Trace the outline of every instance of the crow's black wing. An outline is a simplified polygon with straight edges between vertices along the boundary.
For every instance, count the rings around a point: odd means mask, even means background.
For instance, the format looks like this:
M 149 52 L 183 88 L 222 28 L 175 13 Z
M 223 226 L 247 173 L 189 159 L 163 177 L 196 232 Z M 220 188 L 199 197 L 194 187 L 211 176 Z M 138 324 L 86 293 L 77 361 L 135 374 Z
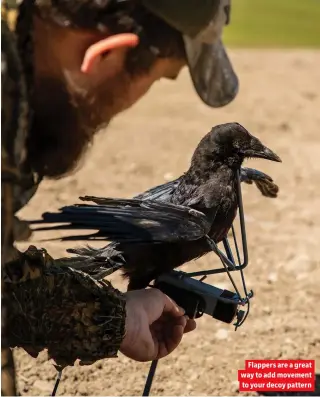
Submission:
M 258 170 L 252 168 L 242 167 L 240 177 L 242 182 L 249 184 L 255 183 L 257 187 L 262 194 L 264 196 L 272 198 L 278 197 L 277 196 L 279 189 L 278 185 L 274 183 L 273 179 L 268 175 Z
M 264 196 L 269 197 L 276 197 L 279 190 L 278 184 L 277 186 L 271 177 L 261 171 L 251 168 L 245 167 L 241 167 L 241 173 L 240 175 L 241 181 L 250 184 L 255 183 L 257 187 Z M 148 190 L 134 197 L 135 199 L 149 200 L 170 201 L 173 191 L 176 189 L 180 182 L 182 177 L 180 177 L 172 181 L 159 185 Z
M 134 199 L 149 200 L 157 200 L 165 202 L 170 200 L 171 197 L 173 192 L 176 188 L 180 182 L 181 178 L 182 177 L 180 177 L 175 180 L 159 185 L 148 190 L 134 197 Z
M 184 206 L 139 199 L 116 199 L 87 196 L 80 199 L 84 201 L 92 201 L 96 204 L 81 204 L 63 207 L 56 213 L 47 212 L 42 215 L 42 221 L 30 222 L 34 224 L 59 224 L 61 225 L 39 227 L 35 230 L 97 230 L 97 232 L 89 235 L 63 237 L 62 240 L 90 240 L 95 239 L 131 242 L 169 242 L 198 240 L 210 230 L 210 225 L 205 215 L 200 212 Z

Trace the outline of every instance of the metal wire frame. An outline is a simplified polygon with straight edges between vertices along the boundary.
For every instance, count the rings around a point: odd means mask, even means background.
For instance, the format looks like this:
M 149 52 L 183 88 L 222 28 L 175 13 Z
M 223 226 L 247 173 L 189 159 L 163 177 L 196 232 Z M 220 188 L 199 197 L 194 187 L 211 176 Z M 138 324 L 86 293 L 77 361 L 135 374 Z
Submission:
M 240 255 L 236 236 L 233 224 L 231 228 L 237 256 L 238 264 L 236 264 L 229 242 L 228 238 L 226 236 L 222 241 L 225 252 L 221 251 L 214 242 L 212 247 L 214 252 L 218 255 L 222 262 L 224 266 L 218 269 L 214 269 L 187 273 L 189 277 L 205 276 L 215 274 L 234 271 L 236 270 L 238 271 L 244 269 L 248 264 L 249 259 L 248 254 L 246 231 L 245 225 L 244 212 L 243 202 L 242 197 L 240 175 L 240 171 L 238 171 L 237 176 L 237 191 L 238 201 L 239 215 L 241 235 L 243 251 L 243 262 L 241 263 Z

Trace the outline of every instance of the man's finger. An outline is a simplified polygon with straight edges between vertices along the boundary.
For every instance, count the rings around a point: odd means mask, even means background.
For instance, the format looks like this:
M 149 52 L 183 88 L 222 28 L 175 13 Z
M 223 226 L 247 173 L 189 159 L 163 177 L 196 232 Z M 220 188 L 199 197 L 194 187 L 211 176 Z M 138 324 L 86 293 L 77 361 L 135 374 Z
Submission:
M 143 290 L 139 291 L 140 293 L 140 298 L 143 298 L 143 305 L 145 309 L 148 314 L 149 323 L 151 324 L 155 321 L 160 319 L 171 318 L 175 318 L 180 317 L 184 315 L 184 310 L 180 307 L 171 299 L 161 291 L 155 287 L 151 289 Z
M 187 321 L 185 316 L 180 316 L 182 317 L 172 320 L 171 325 L 169 322 L 164 330 L 164 334 L 165 338 L 164 343 L 160 344 L 159 355 L 163 357 L 171 353 L 180 343 L 182 339 Z
M 192 331 L 195 330 L 197 325 L 195 320 L 193 319 L 187 319 L 187 323 L 184 330 L 184 333 L 187 333 Z
M 184 315 L 185 311 L 184 309 L 179 306 L 169 297 L 165 294 L 163 294 L 163 300 L 164 304 L 163 311 L 164 314 L 169 314 L 175 317 L 180 317 Z

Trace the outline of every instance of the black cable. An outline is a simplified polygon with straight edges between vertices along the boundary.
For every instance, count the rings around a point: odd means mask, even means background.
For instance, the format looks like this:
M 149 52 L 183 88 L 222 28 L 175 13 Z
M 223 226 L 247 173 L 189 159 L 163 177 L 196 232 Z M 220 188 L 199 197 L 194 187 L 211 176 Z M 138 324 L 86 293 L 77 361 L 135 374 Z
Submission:
M 53 391 L 51 395 L 51 396 L 55 396 L 60 382 L 62 374 L 62 371 L 58 371 L 58 373 L 55 384 Z
M 147 379 L 145 385 L 144 390 L 142 396 L 149 396 L 152 384 L 156 370 L 158 362 L 158 360 L 153 360 L 150 367 Z

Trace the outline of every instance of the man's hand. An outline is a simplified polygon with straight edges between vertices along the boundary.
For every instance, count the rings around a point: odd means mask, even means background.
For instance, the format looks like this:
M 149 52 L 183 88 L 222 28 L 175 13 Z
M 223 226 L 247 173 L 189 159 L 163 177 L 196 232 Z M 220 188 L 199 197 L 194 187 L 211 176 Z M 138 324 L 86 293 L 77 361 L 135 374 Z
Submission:
M 184 310 L 158 289 L 153 288 L 151 289 L 130 291 L 126 293 L 127 302 L 126 305 L 127 316 L 126 321 L 126 335 L 120 347 L 120 351 L 128 357 L 137 361 L 149 361 L 162 358 L 168 355 L 178 346 L 182 339 L 184 333 L 190 332 L 196 328 L 196 322 L 184 315 Z

